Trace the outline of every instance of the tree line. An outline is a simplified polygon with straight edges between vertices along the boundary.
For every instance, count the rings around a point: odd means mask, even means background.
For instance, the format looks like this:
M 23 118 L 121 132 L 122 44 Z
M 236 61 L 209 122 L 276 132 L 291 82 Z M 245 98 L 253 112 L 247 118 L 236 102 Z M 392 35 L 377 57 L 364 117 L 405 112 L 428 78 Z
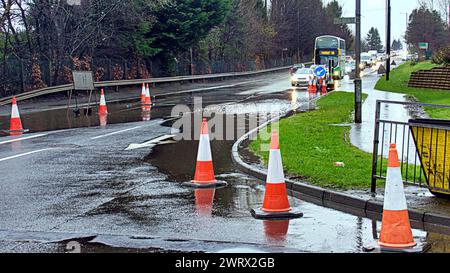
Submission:
M 290 57 L 298 61 L 312 58 L 314 37 L 324 34 L 332 34 L 346 39 L 349 49 L 353 43 L 352 33 L 346 25 L 334 25 L 333 19 L 342 16 L 342 7 L 336 0 L 326 4 L 321 0 L 124 0 L 0 0 L 0 56 L 3 66 L 11 59 L 30 60 L 31 88 L 37 88 L 41 85 L 53 85 L 71 81 L 70 68 L 89 70 L 93 67 L 92 60 L 98 58 L 123 59 L 130 63 L 126 74 L 118 64 L 113 66 L 110 73 L 115 78 L 135 78 L 150 77 L 156 65 L 160 67 L 161 75 L 176 75 L 177 64 L 184 62 L 189 63 L 193 60 L 210 66 L 211 62 L 221 62 L 245 65 L 245 61 L 252 61 L 257 69 L 264 68 L 269 60 L 281 60 Z M 42 60 L 50 61 L 51 83 L 45 83 L 41 78 Z M 102 80 L 106 72 L 101 70 L 94 72 L 98 80 Z M 200 73 L 191 68 L 193 73 Z
M 418 51 L 419 43 L 423 42 L 427 42 L 431 51 L 436 51 L 450 44 L 450 24 L 445 21 L 444 16 L 448 16 L 448 11 L 449 7 L 442 11 L 435 10 L 437 7 L 445 4 L 444 1 L 430 1 L 420 0 L 421 6 L 418 8 L 413 10 L 409 17 L 408 25 L 405 38 L 407 44 L 412 51 Z

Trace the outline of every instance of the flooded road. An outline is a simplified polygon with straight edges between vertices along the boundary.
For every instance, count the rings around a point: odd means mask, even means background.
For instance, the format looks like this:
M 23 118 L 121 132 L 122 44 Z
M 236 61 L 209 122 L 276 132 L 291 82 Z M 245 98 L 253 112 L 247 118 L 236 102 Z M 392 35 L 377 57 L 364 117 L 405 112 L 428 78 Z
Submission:
M 154 146 L 128 150 L 129 144 L 143 144 L 155 138 L 173 133 L 170 127 L 173 122 L 171 110 L 174 105 L 185 104 L 192 107 L 194 95 L 203 97 L 204 114 L 222 112 L 227 116 L 245 115 L 245 132 L 256 125 L 247 121 L 254 115 L 273 110 L 282 113 L 292 110 L 305 111 L 314 107 L 307 91 L 290 88 L 288 75 L 270 83 L 270 90 L 262 86 L 249 85 L 198 94 L 187 94 L 160 99 L 152 109 L 143 109 L 133 102 L 110 104 L 108 110 L 112 113 L 107 118 L 107 124 L 97 115 L 67 119 L 63 114 L 68 111 L 54 110 L 44 114 L 34 113 L 27 117 L 29 127 L 35 135 L 44 135 L 26 141 L 7 142 L 10 138 L 0 138 L 0 171 L 4 175 L 0 187 L 2 193 L 0 217 L 0 251 L 66 252 L 68 241 L 74 240 L 82 245 L 81 251 L 106 251 L 119 250 L 130 253 L 138 249 L 145 251 L 193 251 L 216 252 L 239 248 L 270 252 L 361 252 L 363 245 L 373 240 L 380 228 L 380 224 L 369 219 L 341 212 L 290 197 L 291 206 L 300 208 L 304 214 L 303 218 L 287 221 L 264 221 L 252 219 L 250 209 L 260 207 L 264 197 L 264 182 L 237 171 L 231 160 L 230 150 L 234 140 L 213 140 L 211 146 L 216 177 L 229 183 L 229 187 L 213 190 L 194 190 L 183 187 L 182 183 L 191 180 L 194 173 L 198 142 L 193 140 L 170 141 Z M 416 240 L 436 240 L 439 236 L 420 230 L 413 230 Z M 84 127 L 82 128 L 50 132 L 48 130 Z M 41 122 L 34 123 L 38 115 Z M 233 131 L 235 140 L 239 134 Z

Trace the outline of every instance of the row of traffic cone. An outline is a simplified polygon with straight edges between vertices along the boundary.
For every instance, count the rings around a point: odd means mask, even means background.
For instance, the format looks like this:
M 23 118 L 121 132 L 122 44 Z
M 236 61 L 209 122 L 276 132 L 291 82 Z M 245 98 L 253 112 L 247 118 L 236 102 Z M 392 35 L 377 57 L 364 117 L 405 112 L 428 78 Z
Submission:
M 325 78 L 326 77 L 323 77 L 319 78 L 319 85 L 318 86 L 317 84 L 317 78 L 312 76 L 309 77 L 308 86 L 308 92 L 311 93 L 317 93 L 319 90 L 323 96 L 324 95 L 327 93 L 327 82 Z M 318 87 L 319 86 L 320 86 L 320 88 Z
M 29 130 L 23 128 L 18 107 L 16 96 L 12 96 L 12 106 L 10 122 L 10 130 L 3 130 L 11 136 L 19 136 L 29 131 Z M 149 116 L 146 112 L 150 112 L 151 108 L 152 102 L 150 95 L 149 84 L 144 84 L 143 82 L 142 86 L 142 90 L 141 101 L 143 105 L 142 112 L 143 110 L 143 120 L 149 120 Z M 98 112 L 100 120 L 100 126 L 106 126 L 106 117 L 108 113 L 106 103 L 105 94 L 102 88 L 100 92 L 100 97 L 99 110 Z
M 143 105 L 152 105 L 152 102 L 150 94 L 149 84 L 142 83 L 141 101 Z
M 388 162 L 388 167 L 381 232 L 378 244 L 380 248 L 395 249 L 405 249 L 411 251 L 411 248 L 417 245 L 413 238 L 403 186 L 401 170 L 396 144 L 392 144 L 390 148 Z M 298 208 L 292 208 L 289 203 L 286 187 L 281 155 L 279 141 L 279 136 L 276 130 L 272 132 L 265 194 L 262 208 L 250 210 L 252 215 L 255 219 L 274 220 L 278 221 L 302 217 L 303 215 Z M 206 119 L 203 119 L 202 123 L 200 140 L 199 144 L 196 169 L 193 181 L 184 184 L 198 188 L 212 188 L 220 185 L 225 186 L 215 179 L 209 139 L 208 128 Z M 214 195 L 208 195 L 211 199 Z

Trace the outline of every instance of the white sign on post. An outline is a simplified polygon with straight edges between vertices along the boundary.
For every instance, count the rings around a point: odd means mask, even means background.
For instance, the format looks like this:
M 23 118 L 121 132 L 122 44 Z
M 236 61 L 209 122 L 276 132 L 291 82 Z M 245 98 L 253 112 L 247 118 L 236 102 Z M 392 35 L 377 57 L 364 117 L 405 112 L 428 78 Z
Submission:
M 74 84 L 74 89 L 77 90 L 94 90 L 94 84 L 92 71 L 72 71 Z

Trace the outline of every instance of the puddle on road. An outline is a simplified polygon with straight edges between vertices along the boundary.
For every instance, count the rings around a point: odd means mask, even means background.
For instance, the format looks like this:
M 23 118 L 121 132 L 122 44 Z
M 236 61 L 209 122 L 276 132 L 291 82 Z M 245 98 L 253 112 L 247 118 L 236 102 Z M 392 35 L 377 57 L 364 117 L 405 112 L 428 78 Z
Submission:
M 287 221 L 262 221 L 253 219 L 248 210 L 261 206 L 264 196 L 264 185 L 262 181 L 238 172 L 231 159 L 231 148 L 234 141 L 222 141 L 212 140 L 211 145 L 215 173 L 217 179 L 226 181 L 230 184 L 226 188 L 211 190 L 194 190 L 182 187 L 181 183 L 191 180 L 195 169 L 198 141 L 181 141 L 172 144 L 157 146 L 152 151 L 144 160 L 169 177 L 165 180 L 173 184 L 175 188 L 182 188 L 184 192 L 165 204 L 171 206 L 176 206 L 177 213 L 172 212 L 173 208 L 168 208 L 161 212 L 152 211 L 152 217 L 160 220 L 160 228 L 151 230 L 162 236 L 177 236 L 183 238 L 193 238 L 205 240 L 223 240 L 237 242 L 249 242 L 282 247 L 299 251 L 328 252 L 361 252 L 364 244 L 373 240 L 374 225 L 372 220 L 367 219 L 322 207 L 296 199 L 290 196 L 290 202 L 293 207 L 300 207 L 305 214 L 304 218 Z M 253 114 L 263 112 L 268 109 L 265 104 L 274 104 L 263 100 L 253 107 L 244 103 L 236 106 L 226 105 L 215 106 L 214 110 L 221 112 L 236 114 L 249 113 Z M 305 102 L 308 94 L 296 93 L 291 93 L 290 97 L 283 101 L 277 102 L 277 107 L 283 111 L 292 109 L 292 100 L 301 101 L 303 106 L 300 110 L 306 110 L 312 106 Z M 414 235 L 420 240 L 425 238 L 426 233 L 419 230 L 414 230 Z M 247 154 L 255 164 L 259 164 L 258 159 Z M 380 227 L 375 225 L 375 235 Z M 251 129 L 247 121 L 246 131 Z M 161 226 L 165 227 L 165 231 L 161 232 Z M 209 251 L 206 245 L 204 251 Z

